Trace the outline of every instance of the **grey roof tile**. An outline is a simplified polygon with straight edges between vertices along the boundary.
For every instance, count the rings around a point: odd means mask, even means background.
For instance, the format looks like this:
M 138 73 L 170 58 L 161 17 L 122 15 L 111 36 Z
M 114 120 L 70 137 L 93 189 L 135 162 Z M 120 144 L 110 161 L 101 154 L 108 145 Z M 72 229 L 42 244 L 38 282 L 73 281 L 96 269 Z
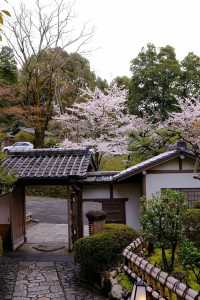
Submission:
M 191 151 L 187 150 L 183 150 L 177 149 L 175 150 L 167 151 L 151 158 L 144 161 L 126 169 L 117 174 L 113 176 L 113 181 L 120 181 L 140 173 L 145 170 L 149 169 L 162 163 L 178 156 L 182 154 L 186 156 L 194 157 L 194 155 Z
M 65 178 L 72 177 L 82 178 L 86 176 L 89 167 L 91 163 L 92 155 L 91 150 L 55 149 L 35 149 L 35 150 L 19 152 L 11 152 L 8 156 L 3 162 L 3 166 L 5 166 L 8 170 L 12 170 L 20 178 L 26 179 L 29 178 Z

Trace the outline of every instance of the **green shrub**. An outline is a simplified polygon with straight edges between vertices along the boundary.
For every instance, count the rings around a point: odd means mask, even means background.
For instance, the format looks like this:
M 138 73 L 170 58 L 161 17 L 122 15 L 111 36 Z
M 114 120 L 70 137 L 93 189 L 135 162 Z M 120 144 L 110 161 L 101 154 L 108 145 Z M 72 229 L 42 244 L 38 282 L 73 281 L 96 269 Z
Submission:
M 68 186 L 51 185 L 43 186 L 34 185 L 32 186 L 26 186 L 26 194 L 27 196 L 46 197 L 60 198 L 69 199 L 70 197 Z
M 33 143 L 34 139 L 34 135 L 27 132 L 19 131 L 15 136 L 15 140 L 16 142 L 20 141 L 24 141 Z
M 103 231 L 96 234 L 88 237 L 82 238 L 76 242 L 74 247 L 75 253 L 75 259 L 80 265 L 81 274 L 86 280 L 90 281 L 94 281 L 98 282 L 100 279 L 100 274 L 105 271 L 111 268 L 119 263 L 121 259 L 121 254 L 124 248 L 129 244 L 136 238 L 138 237 L 138 233 L 133 229 L 126 225 L 119 224 L 106 224 Z
M 52 137 L 46 137 L 45 140 L 45 147 L 49 148 L 54 147 L 58 145 L 59 141 L 56 137 L 50 136 Z
M 195 276 L 196 281 L 200 286 L 200 252 L 198 248 L 194 246 L 194 245 L 191 241 L 187 240 L 185 240 L 182 244 L 180 254 L 181 261 L 183 266 L 186 270 L 188 270 L 192 271 Z
M 184 220 L 184 228 L 186 237 L 193 242 L 196 246 L 200 247 L 200 209 L 194 208 L 192 209 L 188 209 Z

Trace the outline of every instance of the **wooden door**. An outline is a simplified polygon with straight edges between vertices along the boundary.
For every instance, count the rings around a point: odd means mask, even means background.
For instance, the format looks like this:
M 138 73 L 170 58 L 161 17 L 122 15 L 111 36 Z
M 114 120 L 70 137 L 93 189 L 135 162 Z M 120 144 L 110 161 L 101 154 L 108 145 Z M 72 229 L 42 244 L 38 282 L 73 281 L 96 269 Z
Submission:
M 68 244 L 69 242 L 69 247 L 68 247 L 70 251 L 73 249 L 73 246 L 76 240 L 77 240 L 83 236 L 82 231 L 82 203 L 79 191 L 78 191 L 71 193 L 70 199 L 68 203 L 68 214 L 69 218 L 68 223 L 68 231 L 69 239 Z
M 14 188 L 13 192 L 13 196 L 11 202 L 11 229 L 12 245 L 12 249 L 15 250 L 20 246 L 24 244 L 25 240 L 25 196 L 24 187 L 19 185 Z
M 102 200 L 102 208 L 106 213 L 106 223 L 111 223 L 126 224 L 125 211 L 125 201 L 126 199 L 106 199 Z

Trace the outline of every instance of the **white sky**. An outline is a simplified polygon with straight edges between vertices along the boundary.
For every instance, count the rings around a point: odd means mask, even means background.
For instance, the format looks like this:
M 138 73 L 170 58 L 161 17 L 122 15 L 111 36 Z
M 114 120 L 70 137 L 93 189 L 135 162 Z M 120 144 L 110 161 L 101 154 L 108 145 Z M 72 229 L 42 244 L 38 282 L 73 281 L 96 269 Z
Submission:
M 150 42 L 154 43 L 157 47 L 169 44 L 175 48 L 178 58 L 182 58 L 191 50 L 200 56 L 200 0 L 106 0 L 76 0 L 76 12 L 80 22 L 89 20 L 95 27 L 95 36 L 91 44 L 90 48 L 99 50 L 94 51 L 87 57 L 90 61 L 92 69 L 100 76 L 109 80 L 119 75 L 129 75 L 130 60 L 135 57 L 143 46 Z M 15 7 L 19 6 L 19 0 L 8 0 Z M 32 0 L 23 0 L 31 6 Z M 48 0 L 40 0 L 45 2 Z

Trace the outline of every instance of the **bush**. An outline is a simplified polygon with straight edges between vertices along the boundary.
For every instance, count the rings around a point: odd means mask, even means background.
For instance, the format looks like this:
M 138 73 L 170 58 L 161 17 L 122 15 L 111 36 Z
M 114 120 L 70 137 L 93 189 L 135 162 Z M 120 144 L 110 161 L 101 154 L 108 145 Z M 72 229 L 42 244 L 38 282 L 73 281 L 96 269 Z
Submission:
M 15 140 L 16 142 L 20 141 L 24 141 L 33 143 L 34 139 L 34 135 L 27 132 L 21 131 L 19 131 L 15 136 Z
M 193 242 L 196 246 L 200 247 L 200 209 L 197 208 L 187 209 L 186 215 L 184 221 L 184 228 L 186 237 Z
M 26 195 L 30 196 L 43 197 L 47 197 L 60 198 L 69 199 L 70 197 L 70 195 L 69 190 L 67 186 L 52 185 L 42 186 L 35 185 L 31 186 L 26 186 Z
M 54 147 L 58 145 L 59 141 L 57 138 L 52 136 L 53 137 L 46 137 L 44 143 L 45 143 L 45 147 L 49 148 Z
M 76 242 L 74 247 L 75 253 L 75 260 L 80 264 L 80 268 L 82 277 L 87 280 L 92 282 L 94 281 L 99 282 L 101 273 L 111 268 L 119 263 L 121 259 L 121 254 L 124 248 L 134 240 L 138 237 L 138 233 L 133 229 L 126 225 L 118 224 L 106 224 L 103 231 L 96 234 L 88 237 L 82 238 Z
M 188 240 L 185 240 L 182 244 L 180 254 L 181 261 L 183 266 L 186 270 L 188 269 L 193 272 L 195 276 L 196 281 L 200 286 L 200 252 L 198 248 L 196 248 L 192 242 Z
M 184 194 L 178 192 L 170 189 L 167 189 L 162 191 L 161 195 L 153 195 L 151 199 L 146 200 L 143 213 L 141 218 L 141 222 L 143 226 L 144 237 L 147 241 L 152 243 L 156 245 L 162 249 L 162 262 L 164 271 L 168 272 L 172 272 L 174 268 L 175 260 L 175 255 L 178 244 L 182 237 L 184 227 L 183 225 L 184 217 L 186 210 L 185 199 Z M 170 250 L 169 255 L 167 260 L 167 252 L 168 248 Z

